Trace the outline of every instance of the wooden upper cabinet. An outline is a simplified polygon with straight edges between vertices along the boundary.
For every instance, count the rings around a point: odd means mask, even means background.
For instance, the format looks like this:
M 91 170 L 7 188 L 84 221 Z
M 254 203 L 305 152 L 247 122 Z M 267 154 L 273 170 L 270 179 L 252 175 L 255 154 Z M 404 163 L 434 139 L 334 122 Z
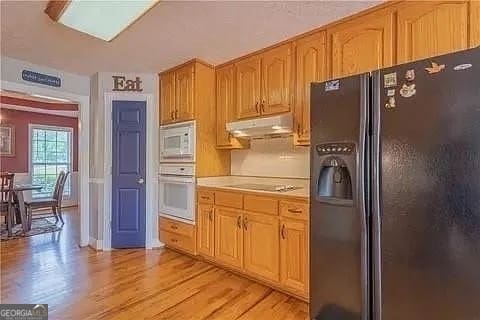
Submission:
M 280 249 L 281 263 L 280 267 L 281 273 L 281 282 L 284 286 L 301 294 L 306 294 L 308 290 L 309 267 L 308 252 L 309 245 L 308 236 L 308 226 L 306 221 L 283 218 L 281 222 L 280 231 L 281 238 L 280 243 Z
M 194 86 L 195 68 L 195 64 L 188 64 L 185 66 L 180 68 L 175 71 L 175 82 L 176 98 L 175 121 L 183 121 L 190 120 L 194 118 Z
M 296 44 L 296 79 L 295 102 L 294 114 L 296 135 L 295 142 L 298 145 L 309 145 L 310 141 L 310 86 L 312 82 L 318 82 L 326 80 L 326 33 L 322 31 L 298 40 Z
M 374 12 L 348 21 L 335 26 L 327 30 L 329 42 L 331 46 L 330 75 L 335 78 L 361 73 L 393 65 L 394 63 L 394 38 L 393 34 L 394 26 L 394 15 L 388 7 L 387 9 Z
M 475 1 L 471 0 L 469 4 L 470 5 L 469 10 L 469 14 L 470 18 L 469 23 L 469 46 L 472 47 L 480 46 L 480 1 Z
M 255 275 L 274 281 L 279 281 L 279 222 L 277 217 L 260 214 L 244 214 L 244 267 L 246 271 Z
M 216 148 L 227 149 L 241 149 L 249 146 L 248 141 L 235 138 L 226 130 L 226 124 L 236 119 L 235 92 L 235 66 L 232 64 L 216 70 Z
M 208 257 L 214 257 L 214 218 L 213 205 L 209 204 L 198 204 L 197 215 L 197 251 L 198 253 Z
M 236 94 L 237 116 L 238 119 L 254 117 L 260 115 L 260 85 L 261 63 L 261 55 L 258 55 L 242 60 L 236 63 Z
M 417 60 L 443 54 L 468 48 L 468 2 L 451 1 L 447 2 L 420 1 L 403 3 L 399 6 L 397 20 L 398 39 L 397 54 L 399 63 Z
M 173 72 L 161 75 L 160 82 L 160 97 L 161 95 L 160 104 L 160 124 L 166 124 L 170 123 L 174 121 L 175 103 L 175 73 Z
M 230 140 L 231 136 L 227 130 L 226 132 L 226 124 L 235 118 L 234 93 L 234 84 L 235 70 L 233 64 L 216 70 L 216 106 L 217 118 L 216 122 L 217 142 L 217 146 L 228 146 L 231 144 Z
M 289 43 L 284 45 L 271 49 L 263 53 L 262 68 L 262 90 L 261 113 L 265 115 L 291 111 L 291 90 L 293 81 L 292 76 L 292 44 Z
M 217 261 L 235 268 L 242 268 L 243 262 L 243 240 L 242 219 L 243 217 L 241 211 L 221 208 L 216 208 L 215 215 L 215 257 Z

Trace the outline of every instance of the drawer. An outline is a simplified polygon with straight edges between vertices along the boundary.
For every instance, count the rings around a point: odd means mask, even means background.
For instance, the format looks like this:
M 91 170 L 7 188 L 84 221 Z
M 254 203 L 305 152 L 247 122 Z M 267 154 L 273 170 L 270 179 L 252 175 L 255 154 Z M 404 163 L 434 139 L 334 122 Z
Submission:
M 189 237 L 193 237 L 194 235 L 195 226 L 193 225 L 177 221 L 162 217 L 160 217 L 159 222 L 159 229 L 170 232 L 182 235 Z
M 263 213 L 274 215 L 278 215 L 278 200 L 273 198 L 268 197 L 249 195 L 244 196 L 244 209 L 248 211 L 258 212 Z
M 218 191 L 216 192 L 215 193 L 215 203 L 216 205 L 228 207 L 242 209 L 243 207 L 243 195 L 236 193 Z
M 284 200 L 280 200 L 280 215 L 282 216 L 294 218 L 307 220 L 309 217 L 309 204 L 307 203 L 291 201 Z
M 213 191 L 205 191 L 201 190 L 203 191 L 197 191 L 197 201 L 200 203 L 212 204 L 214 203 L 215 195 Z
M 190 253 L 195 254 L 195 238 L 186 236 L 171 232 L 163 230 L 161 230 L 160 233 L 160 241 L 164 243 L 165 245 L 177 248 L 186 251 Z

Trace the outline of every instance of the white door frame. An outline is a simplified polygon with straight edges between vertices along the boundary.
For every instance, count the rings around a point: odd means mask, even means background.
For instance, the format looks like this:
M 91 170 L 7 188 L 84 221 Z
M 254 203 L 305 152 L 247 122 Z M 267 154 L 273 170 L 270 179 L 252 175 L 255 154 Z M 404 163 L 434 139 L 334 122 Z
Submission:
M 145 222 L 146 230 L 146 237 L 145 248 L 150 249 L 158 246 L 157 213 L 157 205 L 156 198 L 158 182 L 156 176 L 158 166 L 156 160 L 155 153 L 158 134 L 158 112 L 154 104 L 154 98 L 153 94 L 124 93 L 105 92 L 104 96 L 105 104 L 105 130 L 104 171 L 105 175 L 104 192 L 104 202 L 103 237 L 103 250 L 111 250 L 111 230 L 112 208 L 112 148 L 113 144 L 112 129 L 112 101 L 146 101 L 146 176 L 145 180 L 146 184 L 146 218 Z
M 37 94 L 71 100 L 78 104 L 79 108 L 78 129 L 79 127 L 78 144 L 79 178 L 80 210 L 80 246 L 88 246 L 89 242 L 89 167 L 89 133 L 90 123 L 89 119 L 90 95 L 79 95 L 68 92 L 50 89 L 49 88 L 1 80 L 1 86 L 2 89 L 20 92 L 28 94 Z

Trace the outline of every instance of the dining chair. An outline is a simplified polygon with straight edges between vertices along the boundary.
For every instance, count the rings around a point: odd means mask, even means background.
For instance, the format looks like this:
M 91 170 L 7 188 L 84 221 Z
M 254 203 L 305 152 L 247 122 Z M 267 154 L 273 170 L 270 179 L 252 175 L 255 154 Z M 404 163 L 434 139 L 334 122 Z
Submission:
M 14 222 L 13 193 L 14 195 L 13 187 L 14 177 L 14 173 L 0 173 L 0 210 L 1 216 L 5 216 L 6 223 L 7 227 L 8 236 L 11 236 L 13 228 Z
M 67 172 L 61 171 L 57 178 L 54 190 L 51 198 L 33 200 L 29 201 L 25 201 L 25 205 L 27 210 L 27 214 L 28 228 L 30 229 L 32 224 L 33 212 L 34 209 L 38 209 L 51 208 L 53 216 L 56 218 L 56 224 L 60 220 L 63 226 L 64 222 L 62 215 L 61 208 L 63 196 L 64 187 L 67 179 L 70 172 L 68 170 Z

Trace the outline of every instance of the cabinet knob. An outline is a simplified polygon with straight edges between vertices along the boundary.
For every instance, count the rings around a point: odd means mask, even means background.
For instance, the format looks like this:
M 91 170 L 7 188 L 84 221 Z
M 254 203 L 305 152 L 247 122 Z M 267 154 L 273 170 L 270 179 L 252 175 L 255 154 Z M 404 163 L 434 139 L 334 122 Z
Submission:
M 255 109 L 258 114 L 259 112 L 258 104 L 259 104 L 257 101 L 255 104 Z
M 240 230 L 242 226 L 241 225 L 241 216 L 238 216 L 237 219 L 237 226 Z
M 265 112 L 265 100 L 263 100 L 261 104 L 261 110 L 264 114 Z
M 285 229 L 285 225 L 283 224 L 282 223 L 281 230 L 281 237 L 282 239 L 286 239 Z
M 171 120 L 174 120 L 174 111 L 171 111 L 170 116 Z
M 248 220 L 246 216 L 244 219 L 243 225 L 244 227 L 245 232 L 246 231 L 248 231 Z

